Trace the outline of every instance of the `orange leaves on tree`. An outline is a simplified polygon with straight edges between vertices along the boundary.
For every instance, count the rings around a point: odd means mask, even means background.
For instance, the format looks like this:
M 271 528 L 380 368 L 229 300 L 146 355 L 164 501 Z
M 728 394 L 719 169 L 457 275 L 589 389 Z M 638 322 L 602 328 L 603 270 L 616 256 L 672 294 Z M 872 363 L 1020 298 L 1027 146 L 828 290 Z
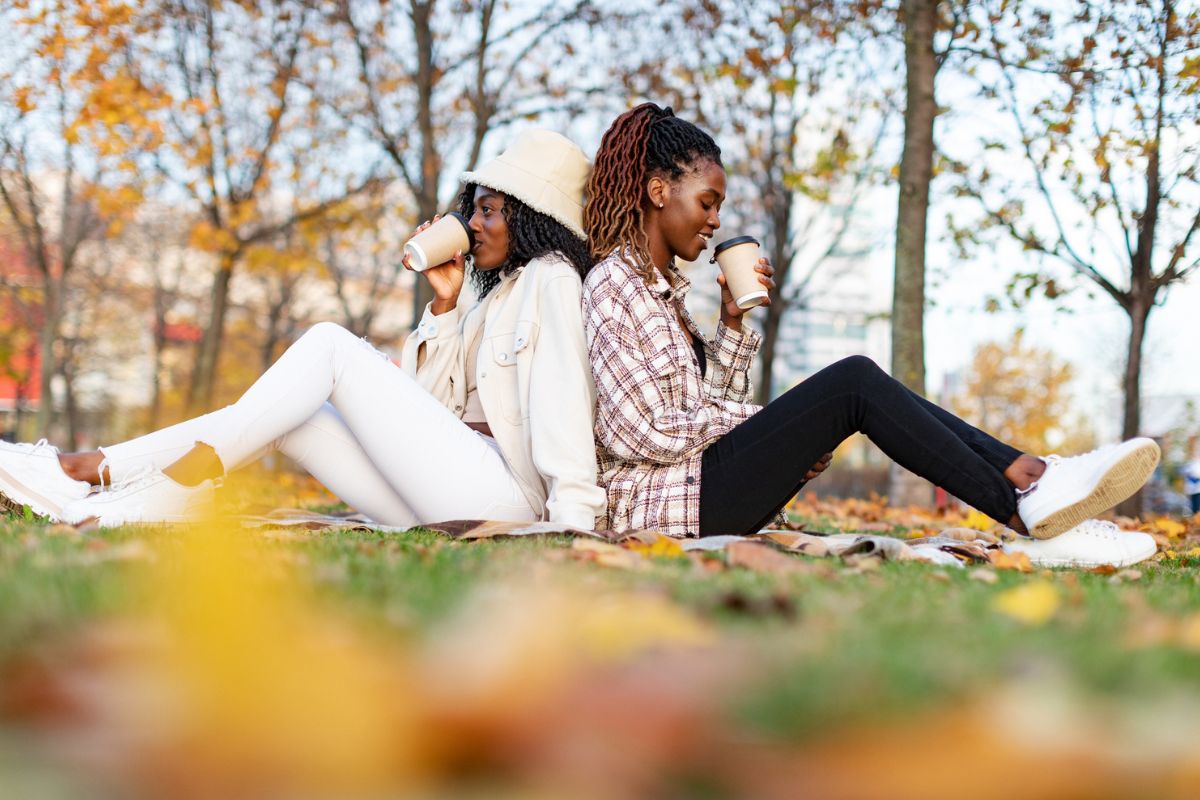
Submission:
M 1023 331 L 1018 330 L 1009 343 L 985 343 L 977 349 L 962 391 L 951 399 L 951 408 L 966 420 L 1027 452 L 1079 452 L 1092 445 L 1094 437 L 1086 422 L 1072 414 L 1070 388 L 1075 373 L 1070 365 L 1058 359 L 1048 351 L 1026 342 Z

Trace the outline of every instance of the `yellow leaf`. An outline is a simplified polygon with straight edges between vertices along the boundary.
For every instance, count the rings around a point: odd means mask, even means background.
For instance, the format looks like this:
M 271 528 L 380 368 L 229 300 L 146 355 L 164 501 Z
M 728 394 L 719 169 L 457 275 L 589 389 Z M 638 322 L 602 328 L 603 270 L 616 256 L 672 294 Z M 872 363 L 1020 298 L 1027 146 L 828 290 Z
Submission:
M 631 551 L 649 557 L 661 556 L 681 558 L 685 556 L 685 551 L 677 540 L 657 532 L 654 539 L 650 542 L 634 541 L 626 544 L 626 548 Z
M 1186 525 L 1179 521 L 1165 517 L 1161 517 L 1153 520 L 1153 528 L 1158 531 L 1172 538 L 1180 538 L 1186 533 L 1187 529 Z
M 1037 581 L 1022 585 L 998 594 L 993 602 L 993 607 L 1003 614 L 1028 625 L 1041 625 L 1046 623 L 1056 612 L 1060 604 L 1059 592 L 1049 581 Z
M 989 531 L 996 523 L 988 516 L 974 509 L 970 509 L 967 515 L 963 521 L 961 526 L 980 531 Z

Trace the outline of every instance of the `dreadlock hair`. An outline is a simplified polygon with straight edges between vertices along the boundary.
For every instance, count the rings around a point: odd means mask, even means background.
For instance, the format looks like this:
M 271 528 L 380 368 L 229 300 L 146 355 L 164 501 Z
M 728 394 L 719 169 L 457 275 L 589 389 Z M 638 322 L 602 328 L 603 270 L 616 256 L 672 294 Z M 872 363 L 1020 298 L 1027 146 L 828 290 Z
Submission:
M 572 233 L 568 228 L 548 215 L 534 209 L 515 197 L 501 192 L 504 199 L 502 210 L 509 236 L 509 247 L 505 262 L 499 268 L 484 270 L 475 269 L 471 257 L 470 279 L 478 298 L 482 299 L 499 283 L 502 276 L 524 266 L 536 258 L 557 252 L 583 279 L 594 264 L 585 242 Z M 477 184 L 467 183 L 458 198 L 458 211 L 469 219 L 474 212 L 474 200 Z
M 707 159 L 721 167 L 721 151 L 712 137 L 693 124 L 675 116 L 672 110 L 648 102 L 637 106 L 616 118 L 603 137 L 588 184 L 583 220 L 591 256 L 596 260 L 604 259 L 616 248 L 648 284 L 653 282 L 656 271 L 650 256 L 648 238 L 645 231 L 646 181 L 654 175 L 675 181 Z

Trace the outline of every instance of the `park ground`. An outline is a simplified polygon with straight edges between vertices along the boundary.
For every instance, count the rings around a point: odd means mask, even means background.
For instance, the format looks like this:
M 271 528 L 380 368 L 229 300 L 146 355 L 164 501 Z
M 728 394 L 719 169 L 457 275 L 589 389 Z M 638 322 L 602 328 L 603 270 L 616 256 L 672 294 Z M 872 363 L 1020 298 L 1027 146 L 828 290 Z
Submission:
M 602 797 L 1195 797 L 1200 781 L 1200 518 L 1120 520 L 1154 534 L 1161 545 L 1154 558 L 1127 570 L 1035 570 L 1018 560 L 959 568 L 869 559 L 821 559 L 782 553 L 685 553 L 669 539 L 614 544 L 562 535 L 459 541 L 428 531 L 251 529 L 225 518 L 190 528 L 77 529 L 10 514 L 0 520 L 0 797 Z M 951 527 L 990 527 L 979 515 L 889 508 L 877 499 L 837 501 L 809 497 L 791 507 L 793 521 L 814 532 L 859 531 L 909 538 Z M 325 499 L 305 480 L 250 479 L 225 489 L 226 506 L 319 506 Z

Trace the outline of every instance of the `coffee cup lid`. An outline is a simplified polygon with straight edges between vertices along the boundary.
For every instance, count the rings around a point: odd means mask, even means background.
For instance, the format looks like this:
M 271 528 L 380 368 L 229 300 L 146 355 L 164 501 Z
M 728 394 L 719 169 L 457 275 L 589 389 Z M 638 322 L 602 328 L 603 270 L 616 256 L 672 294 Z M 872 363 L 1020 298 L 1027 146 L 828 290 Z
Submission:
M 727 249 L 741 244 L 752 243 L 756 245 L 761 244 L 754 236 L 744 235 L 729 239 L 716 246 L 714 250 L 714 257 L 718 255 Z
M 463 227 L 466 233 L 468 240 L 468 250 L 473 249 L 475 242 L 473 232 L 469 226 L 469 223 L 466 217 L 461 213 L 457 211 L 452 211 L 446 215 L 456 219 Z

